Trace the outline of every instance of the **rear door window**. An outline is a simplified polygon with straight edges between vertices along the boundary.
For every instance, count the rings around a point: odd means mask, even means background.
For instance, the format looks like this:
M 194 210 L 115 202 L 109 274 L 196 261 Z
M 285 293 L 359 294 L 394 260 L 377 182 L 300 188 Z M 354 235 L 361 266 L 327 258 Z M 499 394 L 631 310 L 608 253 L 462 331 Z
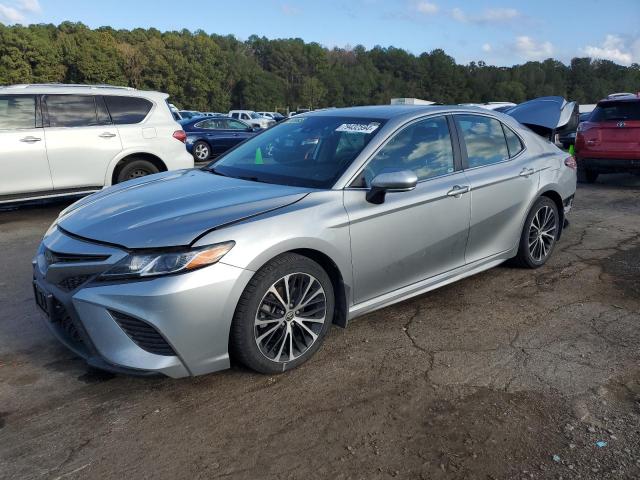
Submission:
M 147 116 L 153 105 L 150 101 L 139 97 L 117 96 L 105 96 L 104 98 L 111 117 L 113 121 L 116 125 L 135 124 L 142 122 Z
M 501 162 L 509 158 L 509 152 L 501 124 L 498 120 L 486 116 L 474 115 L 455 115 L 454 117 L 463 141 L 463 147 L 466 147 L 468 168 L 473 168 L 485 166 Z
M 225 120 L 226 126 L 226 128 L 236 130 L 245 130 L 249 127 L 247 125 L 239 121 L 235 120 L 227 120 L 226 122 Z
M 627 101 L 625 102 L 607 102 L 599 104 L 592 113 L 589 119 L 590 122 L 621 121 L 640 121 L 640 101 Z
M 49 125 L 51 127 L 77 127 L 97 125 L 96 106 L 94 96 L 86 95 L 47 95 L 44 97 L 47 109 Z
M 36 108 L 37 104 L 35 96 L 29 95 L 0 95 L 0 130 L 24 129 L 36 127 Z

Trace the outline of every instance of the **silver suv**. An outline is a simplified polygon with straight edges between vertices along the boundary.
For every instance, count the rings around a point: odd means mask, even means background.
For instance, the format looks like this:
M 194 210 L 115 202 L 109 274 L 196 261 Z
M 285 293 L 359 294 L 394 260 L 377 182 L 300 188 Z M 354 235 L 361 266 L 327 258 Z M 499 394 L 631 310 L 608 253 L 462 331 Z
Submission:
M 103 187 L 130 179 L 164 171 L 193 167 L 193 160 L 185 148 L 186 135 L 174 119 L 167 102 L 168 94 L 137 90 L 125 87 L 43 84 L 0 87 L 0 203 L 22 200 L 93 192 Z

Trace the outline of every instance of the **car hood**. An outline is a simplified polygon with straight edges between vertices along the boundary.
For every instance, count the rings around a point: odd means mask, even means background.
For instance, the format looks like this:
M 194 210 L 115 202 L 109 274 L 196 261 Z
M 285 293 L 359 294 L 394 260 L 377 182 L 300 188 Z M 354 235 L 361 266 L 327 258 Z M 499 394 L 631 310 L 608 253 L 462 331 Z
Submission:
M 216 228 L 289 205 L 303 198 L 310 190 L 305 188 L 259 183 L 215 175 L 204 170 L 187 170 L 157 174 L 111 187 L 83 199 L 63 211 L 58 220 L 58 226 L 70 233 L 90 240 L 117 245 L 133 249 L 187 246 L 204 233 Z
M 547 97 L 541 97 L 519 104 L 504 112 L 530 128 L 540 134 L 547 135 L 555 131 L 569 130 L 576 127 L 578 122 L 578 106 L 576 102 L 568 102 L 563 97 L 557 96 L 551 96 Z

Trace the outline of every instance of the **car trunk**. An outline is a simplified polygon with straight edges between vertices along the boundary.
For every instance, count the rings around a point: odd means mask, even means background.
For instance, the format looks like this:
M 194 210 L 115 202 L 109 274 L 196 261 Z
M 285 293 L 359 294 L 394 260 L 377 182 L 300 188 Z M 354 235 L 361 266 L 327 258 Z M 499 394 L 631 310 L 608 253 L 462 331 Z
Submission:
M 555 141 L 557 136 L 575 130 L 579 122 L 579 117 L 578 106 L 576 102 L 567 102 L 563 97 L 555 96 L 549 97 L 542 97 L 524 102 L 512 108 L 505 112 L 538 134 L 550 140 Z
M 583 122 L 580 127 L 579 153 L 583 157 L 612 158 L 624 159 L 629 158 L 640 158 L 640 100 L 632 101 L 611 101 L 601 102 L 592 114 L 588 122 Z

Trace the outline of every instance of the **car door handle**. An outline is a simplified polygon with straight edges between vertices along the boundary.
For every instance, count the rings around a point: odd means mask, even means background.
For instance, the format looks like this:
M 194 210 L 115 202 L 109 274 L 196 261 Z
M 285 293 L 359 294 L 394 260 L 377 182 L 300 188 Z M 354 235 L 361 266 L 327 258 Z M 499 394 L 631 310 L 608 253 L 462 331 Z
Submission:
M 469 186 L 464 186 L 456 185 L 452 187 L 452 189 L 447 192 L 447 196 L 453 196 L 457 198 L 458 198 L 463 194 L 469 192 L 470 189 Z
M 33 143 L 41 141 L 41 138 L 32 136 L 28 136 L 21 138 L 20 141 L 26 143 Z
M 596 145 L 598 142 L 595 140 L 587 140 L 587 145 Z
M 535 173 L 535 170 L 532 168 L 523 168 L 521 172 L 520 171 L 519 176 L 524 177 L 526 178 Z
M 101 134 L 100 133 L 99 137 L 104 138 L 112 138 L 116 136 L 116 134 L 109 132 L 105 132 Z

